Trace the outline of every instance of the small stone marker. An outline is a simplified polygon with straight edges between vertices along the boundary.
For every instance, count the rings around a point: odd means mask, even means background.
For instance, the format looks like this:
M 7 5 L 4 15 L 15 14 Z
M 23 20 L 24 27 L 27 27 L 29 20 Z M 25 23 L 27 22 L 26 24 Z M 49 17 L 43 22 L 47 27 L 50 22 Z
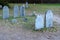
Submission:
M 2 8 L 2 5 L 0 5 L 0 8 Z
M 40 30 L 38 29 L 44 28 L 44 19 L 42 15 L 37 15 L 37 17 L 35 21 L 35 30 Z
M 16 19 L 12 19 L 12 23 L 17 23 L 17 20 Z
M 34 4 L 35 6 L 35 3 Z
M 51 10 L 48 10 L 46 14 L 46 27 L 53 27 L 53 14 Z
M 14 8 L 14 18 L 18 17 L 18 14 L 19 10 L 18 5 L 15 5 Z
M 23 21 L 26 22 L 27 22 L 28 19 L 27 18 L 23 18 Z
M 32 16 L 36 16 L 35 13 L 36 15 L 36 11 L 33 11 Z
M 26 8 L 28 8 L 28 2 L 26 2 Z
M 23 17 L 25 16 L 25 6 L 24 5 L 20 7 L 20 16 Z
M 3 9 L 3 19 L 5 19 L 9 18 L 9 8 L 6 6 L 4 6 Z

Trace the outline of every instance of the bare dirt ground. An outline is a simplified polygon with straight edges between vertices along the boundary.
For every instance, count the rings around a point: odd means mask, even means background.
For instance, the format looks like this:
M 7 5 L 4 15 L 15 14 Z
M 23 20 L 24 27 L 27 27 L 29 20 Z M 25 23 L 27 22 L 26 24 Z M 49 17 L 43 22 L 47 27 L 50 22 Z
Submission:
M 58 15 L 54 15 L 54 21 L 58 23 L 59 25 L 60 23 L 59 20 L 60 22 L 60 17 Z
M 58 26 L 57 32 L 46 32 L 48 31 L 44 32 L 34 31 L 34 32 L 31 30 L 24 29 L 22 25 L 21 24 L 17 24 L 18 26 L 14 25 L 16 24 L 13 25 L 12 26 L 9 22 L 5 23 L 6 22 L 2 20 L 1 22 L 0 20 L 0 40 L 60 40 L 60 27 L 59 29 L 60 25 L 57 24 L 60 24 L 60 17 L 55 15 L 54 16 L 54 21 L 58 23 L 55 24 Z M 19 25 L 20 25 L 21 26 L 19 26 Z

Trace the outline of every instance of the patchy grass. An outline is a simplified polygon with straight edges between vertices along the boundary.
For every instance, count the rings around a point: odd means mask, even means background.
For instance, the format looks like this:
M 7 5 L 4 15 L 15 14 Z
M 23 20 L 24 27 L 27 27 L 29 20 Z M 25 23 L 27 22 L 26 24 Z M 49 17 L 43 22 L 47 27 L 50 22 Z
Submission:
M 28 14 L 28 15 L 34 11 L 36 11 L 36 13 L 43 13 L 43 14 L 49 9 L 51 9 L 52 10 L 54 14 L 59 14 L 60 16 L 60 4 L 39 4 L 33 5 L 35 4 L 29 4 L 29 8 L 26 9 L 26 14 Z M 30 29 L 30 30 L 34 28 L 35 19 L 35 15 L 34 17 L 32 16 L 33 17 L 27 16 L 25 17 L 28 19 L 26 23 L 25 21 L 24 23 L 23 18 L 19 17 L 15 19 L 19 20 L 18 21 L 18 23 L 22 24 L 24 28 L 29 29 Z M 15 4 L 8 4 L 12 7 L 8 9 L 10 9 L 10 18 L 7 20 L 11 21 L 13 18 L 13 8 Z M 0 15 L 3 15 L 2 14 L 3 12 L 2 13 L 2 9 L 0 9 Z M 21 6 L 23 4 L 18 4 L 16 5 Z M 0 19 L 1 21 L 2 17 L 2 16 L 1 16 Z M 55 25 L 54 25 L 55 27 L 57 26 Z M 19 15 L 20 16 L 20 12 Z M 17 27 L 17 24 L 16 25 Z
M 26 9 L 26 14 L 29 14 L 33 12 L 34 11 L 36 11 L 38 13 L 44 13 L 49 9 L 51 9 L 52 10 L 54 14 L 60 14 L 60 4 L 39 4 L 33 5 L 35 4 L 29 4 L 29 8 Z M 13 8 L 15 4 L 9 3 L 11 4 L 9 4 L 11 8 L 10 9 L 10 15 L 12 16 L 13 15 Z M 0 9 L 0 14 L 2 14 L 2 9 Z M 18 4 L 16 5 L 21 6 L 23 4 Z M 11 15 L 11 14 L 12 14 L 12 15 Z

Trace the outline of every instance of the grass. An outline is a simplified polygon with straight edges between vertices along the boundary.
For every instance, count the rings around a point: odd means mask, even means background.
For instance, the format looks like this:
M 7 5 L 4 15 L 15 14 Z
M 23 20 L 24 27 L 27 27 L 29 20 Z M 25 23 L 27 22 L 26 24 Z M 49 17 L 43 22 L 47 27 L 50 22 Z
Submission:
M 30 16 L 26 16 L 25 18 L 27 18 L 28 19 L 27 22 L 24 22 L 22 17 L 18 17 L 16 18 L 18 22 L 13 24 L 11 22 L 13 18 L 13 17 L 11 17 L 8 19 L 8 22 L 7 22 L 7 20 L 4 20 L 5 23 L 8 24 L 7 26 L 14 26 L 15 25 L 15 26 L 18 26 L 18 24 L 17 23 L 19 23 L 19 27 L 21 25 L 23 26 L 23 29 L 25 29 L 25 30 L 33 30 L 34 31 L 34 27 L 35 27 L 35 16 L 32 16 L 30 17 Z M 43 28 L 43 29 L 39 30 L 41 32 L 41 31 L 43 32 L 43 31 L 47 31 L 47 30 L 51 32 L 56 32 L 57 29 L 55 28 L 57 26 L 54 24 L 54 28 Z M 3 19 L 0 19 L 0 22 L 2 22 Z M 8 23 L 9 23 L 9 24 Z M 4 24 L 5 25 L 5 24 Z
M 60 16 L 60 4 L 39 4 L 33 5 L 35 4 L 29 4 L 29 8 L 26 9 L 25 12 L 26 10 L 26 15 L 28 15 L 32 13 L 34 11 L 36 11 L 36 13 L 40 13 L 43 14 L 49 9 L 51 9 L 52 10 L 54 14 L 59 14 Z M 27 30 L 31 29 L 30 30 L 34 28 L 35 18 L 35 16 L 29 17 L 31 16 L 26 16 L 27 20 L 28 18 L 27 22 L 24 22 L 22 18 L 20 17 L 16 18 L 18 21 L 18 23 L 22 24 L 24 28 L 28 29 Z M 15 4 L 8 4 L 12 7 L 8 9 L 10 9 L 10 18 L 7 20 L 11 21 L 13 18 L 13 8 Z M 2 15 L 3 11 L 2 13 L 2 9 L 0 9 L 0 15 Z M 18 4 L 16 5 L 21 6 L 23 4 Z M 2 18 L 3 17 L 0 17 L 0 21 Z M 55 23 L 54 26 L 56 27 Z M 19 14 L 20 16 L 20 13 Z M 17 27 L 17 24 L 16 25 Z M 48 30 L 48 29 L 47 28 L 47 30 Z M 50 29 L 49 28 L 49 30 L 50 30 Z
M 36 13 L 43 13 L 43 14 L 49 9 L 51 9 L 52 10 L 54 14 L 60 14 L 60 4 L 39 4 L 33 5 L 35 4 L 29 4 L 29 8 L 26 9 L 26 14 L 29 14 L 33 12 L 34 11 L 36 11 Z M 9 4 L 11 8 L 10 9 L 10 15 L 13 16 L 13 8 L 15 4 L 11 3 Z M 0 15 L 2 15 L 2 9 L 0 9 Z M 23 4 L 18 4 L 16 5 L 21 6 Z

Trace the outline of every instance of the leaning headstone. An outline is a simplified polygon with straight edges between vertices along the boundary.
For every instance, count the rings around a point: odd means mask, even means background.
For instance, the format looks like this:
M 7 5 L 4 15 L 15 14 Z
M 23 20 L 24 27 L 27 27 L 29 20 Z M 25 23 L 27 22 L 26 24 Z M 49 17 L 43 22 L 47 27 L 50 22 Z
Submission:
M 28 2 L 26 2 L 26 8 L 28 8 Z
M 46 27 L 53 27 L 53 12 L 50 10 L 49 9 L 46 13 Z
M 23 17 L 25 16 L 25 6 L 23 5 L 24 6 L 20 6 L 20 16 Z
M 14 18 L 18 17 L 18 14 L 19 10 L 18 5 L 15 5 L 14 8 Z
M 40 30 L 38 29 L 44 28 L 44 17 L 41 15 L 37 15 L 37 17 L 35 21 L 35 30 Z
M 3 19 L 5 19 L 9 18 L 9 8 L 6 6 L 4 6 L 3 9 Z

